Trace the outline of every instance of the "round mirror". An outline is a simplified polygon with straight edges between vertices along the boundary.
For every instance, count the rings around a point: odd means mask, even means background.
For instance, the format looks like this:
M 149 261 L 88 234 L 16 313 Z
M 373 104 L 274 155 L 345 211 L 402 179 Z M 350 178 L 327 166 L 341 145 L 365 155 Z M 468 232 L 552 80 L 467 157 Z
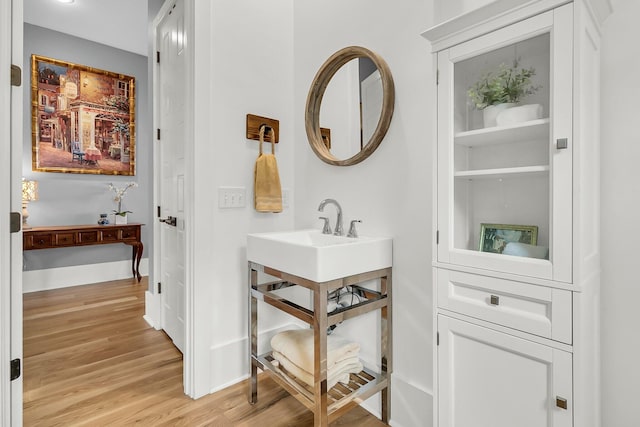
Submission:
M 315 77 L 307 98 L 305 117 L 306 132 L 312 149 L 321 160 L 332 165 L 347 166 L 359 163 L 368 157 L 379 146 L 387 131 L 393 114 L 395 97 L 393 80 L 388 65 L 380 56 L 363 47 L 352 46 L 343 49 L 332 55 L 322 66 Z

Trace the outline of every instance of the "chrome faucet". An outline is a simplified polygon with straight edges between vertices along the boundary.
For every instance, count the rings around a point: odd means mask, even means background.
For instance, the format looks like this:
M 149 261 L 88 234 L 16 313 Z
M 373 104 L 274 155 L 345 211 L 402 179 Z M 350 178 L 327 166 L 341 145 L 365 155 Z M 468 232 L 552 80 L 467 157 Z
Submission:
M 356 224 L 363 222 L 360 220 L 352 220 L 350 223 L 350 227 L 348 232 L 347 237 L 353 238 L 357 238 L 358 236 L 357 230 L 356 228 Z
M 324 207 L 328 204 L 335 204 L 337 211 L 337 216 L 335 230 L 332 234 L 340 236 L 344 235 L 342 213 L 342 209 L 339 203 L 334 199 L 325 199 L 321 201 L 317 211 L 323 211 Z M 330 227 L 329 229 L 329 233 L 326 233 L 326 227 L 322 232 L 326 234 L 330 234 Z
M 322 232 L 324 234 L 332 234 L 332 231 L 329 222 L 329 218 L 324 216 L 321 216 L 318 218 L 324 220 Z

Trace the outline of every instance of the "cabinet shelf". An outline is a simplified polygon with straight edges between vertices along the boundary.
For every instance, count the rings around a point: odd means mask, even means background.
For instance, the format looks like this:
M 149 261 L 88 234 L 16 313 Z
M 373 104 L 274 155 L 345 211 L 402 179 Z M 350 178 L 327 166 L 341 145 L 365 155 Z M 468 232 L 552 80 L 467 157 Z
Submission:
M 521 177 L 537 175 L 543 175 L 548 173 L 550 169 L 548 165 L 537 165 L 535 166 L 531 166 L 507 168 L 460 171 L 455 173 L 454 176 L 457 179 L 495 179 L 506 178 Z
M 327 421 L 332 422 L 349 410 L 375 394 L 387 388 L 389 384 L 389 376 L 384 373 L 377 373 L 365 368 L 360 373 L 350 375 L 350 380 L 348 384 L 338 383 L 327 392 Z M 279 365 L 270 352 L 257 356 L 258 367 L 265 372 L 277 383 L 295 397 L 310 410 L 314 412 L 316 397 L 311 387 L 287 372 Z
M 477 147 L 501 144 L 515 141 L 548 140 L 550 119 L 546 118 L 505 126 L 501 126 L 479 129 L 456 133 L 454 136 L 455 144 L 470 147 Z

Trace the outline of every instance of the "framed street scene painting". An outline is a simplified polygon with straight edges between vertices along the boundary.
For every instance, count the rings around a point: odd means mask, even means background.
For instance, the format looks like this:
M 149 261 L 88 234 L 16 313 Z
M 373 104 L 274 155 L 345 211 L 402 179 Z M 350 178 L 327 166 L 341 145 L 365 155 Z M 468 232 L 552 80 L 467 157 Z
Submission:
M 32 167 L 33 171 L 117 175 L 135 175 L 135 81 L 133 77 L 32 54 L 31 70 L 32 152 Z

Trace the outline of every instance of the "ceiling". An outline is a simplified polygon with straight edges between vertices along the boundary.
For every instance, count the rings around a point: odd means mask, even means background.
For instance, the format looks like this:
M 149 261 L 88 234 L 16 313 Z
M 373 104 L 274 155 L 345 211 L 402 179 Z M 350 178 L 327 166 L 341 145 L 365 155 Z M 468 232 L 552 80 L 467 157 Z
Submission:
M 24 8 L 24 22 L 43 27 L 146 56 L 148 55 L 148 19 L 149 9 L 158 10 L 164 0 L 149 0 L 152 7 L 148 8 L 148 0 L 75 0 L 74 4 L 63 4 L 56 0 L 23 0 Z

